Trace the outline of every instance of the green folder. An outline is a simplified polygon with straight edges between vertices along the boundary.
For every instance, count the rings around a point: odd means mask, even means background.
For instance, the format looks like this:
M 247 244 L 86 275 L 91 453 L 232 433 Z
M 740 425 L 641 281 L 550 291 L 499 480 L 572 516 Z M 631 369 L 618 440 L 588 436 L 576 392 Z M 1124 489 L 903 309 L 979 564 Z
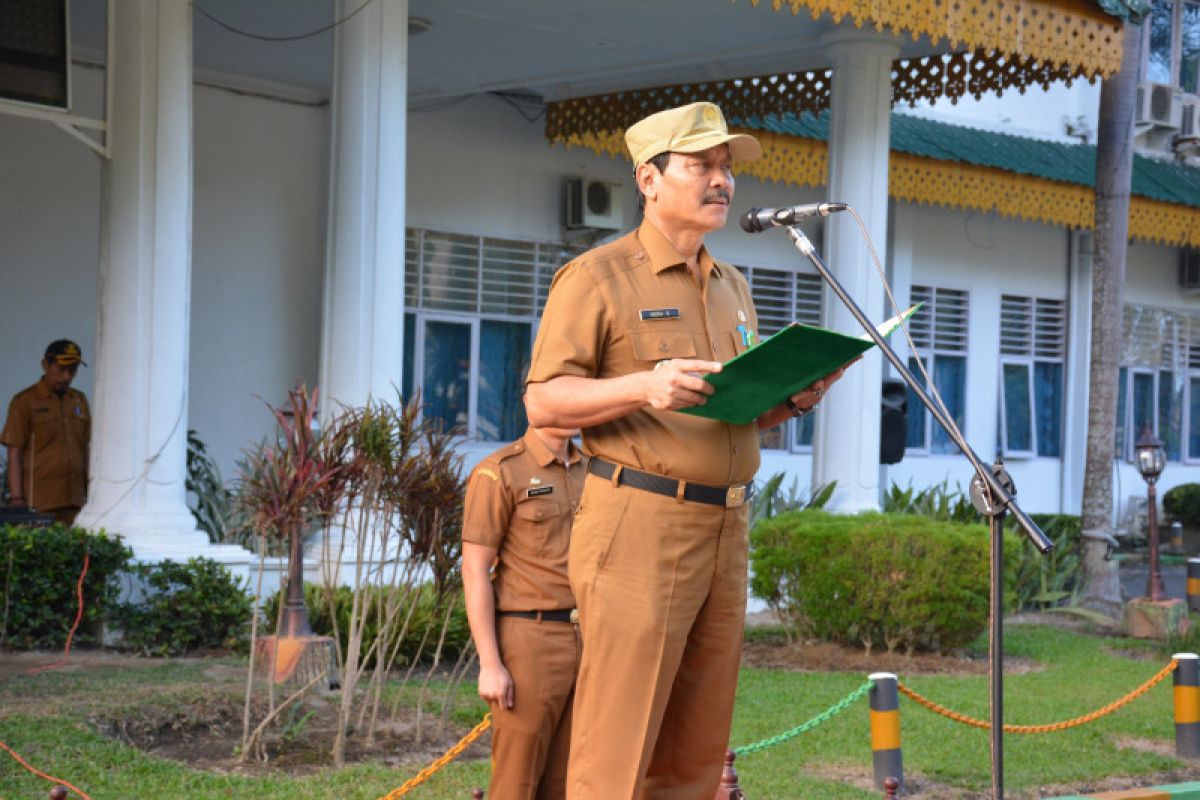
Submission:
M 703 376 L 716 389 L 704 405 L 683 408 L 681 412 L 741 425 L 749 423 L 781 402 L 841 367 L 875 345 L 868 335 L 852 336 L 817 327 L 794 323 L 724 363 L 722 372 Z M 921 304 L 916 305 L 876 327 L 878 332 L 886 337 L 917 311 Z

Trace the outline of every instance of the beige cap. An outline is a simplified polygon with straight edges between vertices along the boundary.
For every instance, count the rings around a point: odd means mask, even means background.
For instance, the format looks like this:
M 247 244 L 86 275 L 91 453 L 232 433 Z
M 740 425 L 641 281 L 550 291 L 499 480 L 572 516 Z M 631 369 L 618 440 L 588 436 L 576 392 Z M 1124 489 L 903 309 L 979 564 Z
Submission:
M 733 160 L 749 161 L 759 158 L 763 152 L 759 143 L 752 135 L 730 134 L 723 114 L 717 105 L 707 102 L 698 102 L 684 106 L 655 113 L 636 123 L 627 130 L 625 136 L 630 153 L 636 166 L 663 152 L 676 152 L 689 153 L 702 151 L 723 144 L 728 144 Z

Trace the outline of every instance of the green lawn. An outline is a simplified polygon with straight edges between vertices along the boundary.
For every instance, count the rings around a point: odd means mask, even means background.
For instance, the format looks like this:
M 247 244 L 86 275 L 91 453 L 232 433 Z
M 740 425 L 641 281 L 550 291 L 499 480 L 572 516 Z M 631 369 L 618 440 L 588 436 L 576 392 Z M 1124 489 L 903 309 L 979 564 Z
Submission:
M 198 772 L 153 757 L 94 733 L 86 719 L 97 707 L 113 708 L 116 696 L 136 715 L 137 686 L 177 686 L 181 698 L 203 695 L 205 662 L 187 661 L 140 668 L 15 677 L 0 684 L 0 739 L 41 769 L 77 784 L 95 799 L 145 797 L 216 799 L 378 798 L 415 773 L 366 765 L 295 778 L 255 778 Z M 1170 679 L 1115 714 L 1080 728 L 1045 735 L 1006 736 L 1006 786 L 1009 798 L 1041 797 L 1040 787 L 1062 787 L 1111 776 L 1149 776 L 1185 766 L 1167 754 L 1173 750 L 1172 692 Z M 1009 626 L 1006 642 L 1008 656 L 1036 660 L 1043 669 L 1006 678 L 1006 720 L 1026 724 L 1051 722 L 1088 713 L 1136 688 L 1167 662 L 1164 655 L 1141 661 L 1120 655 L 1118 650 L 1146 650 L 1123 640 L 1097 638 L 1040 626 Z M 738 759 L 741 783 L 751 800 L 879 798 L 879 794 L 854 787 L 869 778 L 871 758 L 866 699 L 825 724 L 788 742 Z M 989 787 L 987 733 L 932 714 L 905 698 L 900 700 L 906 773 L 930 787 L 923 796 L 950 797 Z M 783 732 L 820 713 L 863 683 L 864 675 L 803 673 L 747 669 L 742 674 L 731 742 L 737 747 Z M 986 677 L 929 676 L 901 677 L 902 681 L 939 703 L 970 715 L 987 718 Z M 470 797 L 470 788 L 487 783 L 487 761 L 454 764 L 409 797 L 454 800 Z M 50 787 L 0 753 L 0 798 L 44 798 Z M 475 700 L 454 716 L 464 722 L 477 719 L 481 708 Z M 1163 754 L 1121 744 L 1155 742 Z M 31 705 L 30 698 L 45 698 L 45 704 Z

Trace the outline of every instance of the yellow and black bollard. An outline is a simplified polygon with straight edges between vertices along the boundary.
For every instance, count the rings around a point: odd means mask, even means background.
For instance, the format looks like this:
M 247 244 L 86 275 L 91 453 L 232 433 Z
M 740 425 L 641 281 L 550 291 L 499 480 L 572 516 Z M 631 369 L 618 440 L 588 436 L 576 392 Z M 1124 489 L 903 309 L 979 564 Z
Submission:
M 885 789 L 885 782 L 889 777 L 897 780 L 902 791 L 904 783 L 901 744 L 901 731 L 898 699 L 897 676 L 891 673 L 874 673 L 868 677 L 873 683 L 869 696 L 871 738 L 873 755 L 874 784 L 877 789 Z
M 1187 564 L 1187 573 L 1186 592 L 1187 606 L 1189 611 L 1200 611 L 1200 558 L 1189 558 Z
M 1173 656 L 1177 666 L 1174 672 L 1174 707 L 1177 757 L 1187 759 L 1200 759 L 1200 657 L 1192 653 L 1178 653 Z

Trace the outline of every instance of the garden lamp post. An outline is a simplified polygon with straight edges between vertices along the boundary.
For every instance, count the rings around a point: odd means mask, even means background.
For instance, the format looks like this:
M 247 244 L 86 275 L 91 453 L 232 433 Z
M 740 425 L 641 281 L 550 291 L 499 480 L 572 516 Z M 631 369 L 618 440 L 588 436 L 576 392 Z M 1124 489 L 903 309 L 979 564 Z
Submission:
M 1165 591 L 1162 580 L 1159 561 L 1159 535 L 1156 510 L 1156 494 L 1155 483 L 1165 467 L 1165 458 L 1164 443 L 1153 434 L 1149 423 L 1145 423 L 1134 446 L 1137 469 L 1148 485 L 1148 530 L 1150 554 L 1149 574 L 1146 593 L 1153 603 L 1165 600 Z

